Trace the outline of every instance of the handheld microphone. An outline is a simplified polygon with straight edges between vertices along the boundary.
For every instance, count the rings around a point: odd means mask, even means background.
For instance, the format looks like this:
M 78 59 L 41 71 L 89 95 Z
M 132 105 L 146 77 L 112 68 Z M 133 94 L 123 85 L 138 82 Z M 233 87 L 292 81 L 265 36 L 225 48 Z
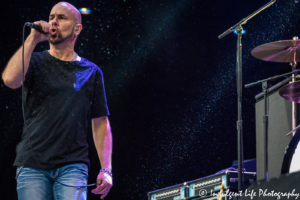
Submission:
M 26 22 L 25 25 L 35 29 L 36 30 L 40 32 L 45 34 L 45 33 L 42 29 L 42 27 L 34 23 L 28 22 Z

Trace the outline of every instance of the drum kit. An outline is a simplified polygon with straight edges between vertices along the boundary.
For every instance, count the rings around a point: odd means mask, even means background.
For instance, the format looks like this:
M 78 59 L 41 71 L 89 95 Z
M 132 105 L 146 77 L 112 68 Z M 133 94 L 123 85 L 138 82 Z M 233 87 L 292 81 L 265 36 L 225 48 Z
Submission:
M 300 137 L 297 131 L 300 126 L 296 127 L 296 109 L 297 103 L 300 103 L 300 82 L 296 80 L 297 74 L 300 74 L 300 70 L 296 70 L 297 62 L 300 58 L 300 41 L 297 36 L 291 40 L 287 40 L 268 43 L 257 47 L 252 51 L 252 55 L 257 58 L 266 61 L 286 63 L 291 63 L 292 68 L 292 72 L 259 81 L 245 85 L 245 88 L 261 83 L 264 96 L 264 114 L 263 118 L 264 128 L 264 137 L 265 143 L 264 147 L 265 155 L 264 153 L 265 162 L 263 165 L 264 176 L 268 181 L 268 108 L 268 92 L 269 86 L 268 82 L 277 78 L 292 75 L 292 82 L 280 89 L 280 96 L 292 102 L 292 132 L 294 135 L 293 140 Z M 242 173 L 243 169 L 243 131 L 242 108 L 242 40 L 243 26 L 251 19 L 274 4 L 275 4 L 276 0 L 272 0 L 233 26 L 228 29 L 217 37 L 220 39 L 235 31 L 237 35 L 236 72 L 237 88 L 237 103 L 238 111 L 237 130 L 238 152 L 238 179 L 242 181 L 238 181 L 238 191 L 240 191 L 244 188 L 243 185 L 244 182 Z M 294 160 L 300 162 L 300 147 L 298 148 L 299 139 L 293 145 L 296 149 L 293 153 L 299 149 L 299 153 L 293 154 L 291 159 L 288 160 L 288 172 L 292 172 L 290 165 L 294 165 Z M 296 171 L 300 170 L 300 164 L 299 162 L 296 167 L 298 169 L 292 169 Z M 287 148 L 287 153 L 290 149 L 292 148 Z M 287 160 L 287 155 L 283 160 Z
M 293 130 L 286 135 L 292 134 L 294 135 L 289 145 L 286 150 L 282 166 L 282 174 L 287 173 L 292 173 L 300 170 L 300 131 L 296 131 L 300 129 L 300 125 L 296 126 L 296 107 L 299 102 L 300 104 L 300 81 L 296 81 L 296 78 L 298 78 L 297 73 L 300 70 L 296 70 L 297 63 L 300 59 L 300 41 L 297 36 L 290 40 L 286 40 L 273 42 L 261 45 L 253 49 L 251 53 L 255 58 L 266 61 L 284 63 L 290 63 L 292 67 L 292 73 L 288 73 L 292 75 L 292 81 L 288 84 L 282 87 L 279 91 L 279 95 L 283 98 L 287 100 L 292 102 L 292 128 Z M 271 79 L 265 79 L 270 81 Z M 280 75 L 276 77 L 281 77 Z

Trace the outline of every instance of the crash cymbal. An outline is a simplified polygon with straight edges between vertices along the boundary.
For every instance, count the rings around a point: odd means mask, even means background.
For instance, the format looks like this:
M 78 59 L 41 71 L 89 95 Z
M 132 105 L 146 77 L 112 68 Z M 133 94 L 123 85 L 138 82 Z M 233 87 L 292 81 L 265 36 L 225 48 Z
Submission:
M 279 90 L 279 95 L 285 99 L 291 101 L 298 103 L 300 103 L 300 81 L 296 81 L 296 82 L 291 83 L 287 85 L 286 85 Z
M 280 62 L 285 63 L 289 63 L 294 61 L 294 48 L 296 48 L 296 62 L 300 57 L 300 49 L 298 48 L 300 45 L 300 40 L 284 40 L 282 41 L 278 41 L 265 44 L 259 46 L 253 49 L 251 53 L 254 57 L 265 61 Z

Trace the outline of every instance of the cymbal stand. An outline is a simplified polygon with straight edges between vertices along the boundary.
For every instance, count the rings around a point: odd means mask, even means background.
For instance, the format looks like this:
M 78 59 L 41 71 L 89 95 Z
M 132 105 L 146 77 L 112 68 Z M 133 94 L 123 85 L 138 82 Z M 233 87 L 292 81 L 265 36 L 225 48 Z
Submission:
M 297 121 L 297 103 L 293 101 L 292 104 L 292 129 L 293 131 L 296 127 Z M 294 55 L 294 61 L 295 62 L 291 63 L 292 69 L 292 71 L 296 70 L 297 65 L 296 58 L 296 51 L 298 47 L 293 47 Z M 293 83 L 297 80 L 296 79 L 297 74 L 293 74 L 292 77 L 292 81 Z M 293 40 L 298 40 L 298 37 L 293 37 Z M 293 132 L 293 137 L 295 134 L 295 132 Z

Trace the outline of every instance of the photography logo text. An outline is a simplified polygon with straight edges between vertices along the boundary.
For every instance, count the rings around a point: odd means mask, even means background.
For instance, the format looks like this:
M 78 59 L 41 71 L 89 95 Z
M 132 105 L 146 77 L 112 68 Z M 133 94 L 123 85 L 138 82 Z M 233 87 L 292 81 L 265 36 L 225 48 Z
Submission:
M 220 193 L 217 193 L 213 190 L 209 191 L 209 195 L 211 196 L 218 197 L 221 195 L 223 196 L 221 197 L 228 197 L 226 198 L 231 199 L 234 197 L 243 197 L 241 196 L 247 197 L 251 199 L 253 199 L 256 197 L 276 197 L 277 200 L 279 200 L 283 197 L 287 197 L 287 199 L 298 199 L 300 195 L 299 192 L 296 192 L 296 189 L 294 189 L 288 192 L 284 192 L 271 190 L 265 189 L 259 189 L 258 191 L 254 190 L 250 190 L 246 189 L 244 193 L 242 191 L 238 192 L 233 192 L 228 190 L 225 192 L 221 194 Z M 204 189 L 200 189 L 202 190 L 199 190 L 199 196 L 204 197 L 202 196 L 207 196 L 208 192 L 208 191 Z

